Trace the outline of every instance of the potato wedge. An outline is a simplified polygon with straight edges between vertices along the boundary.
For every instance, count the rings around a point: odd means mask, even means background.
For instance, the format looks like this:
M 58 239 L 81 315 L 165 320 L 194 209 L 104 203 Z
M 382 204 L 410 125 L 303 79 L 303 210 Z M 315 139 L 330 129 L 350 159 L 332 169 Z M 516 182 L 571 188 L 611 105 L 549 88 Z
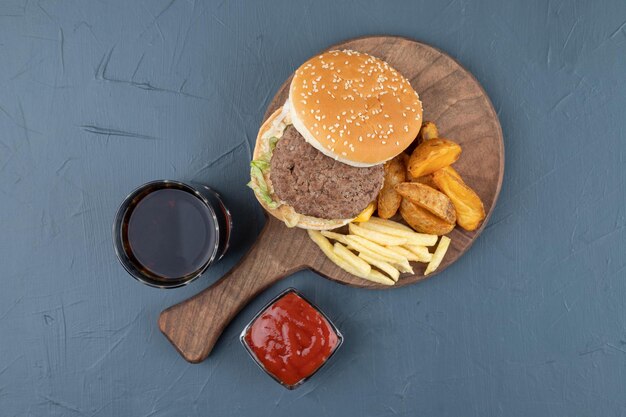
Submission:
M 433 176 L 433 180 L 437 183 L 439 188 L 449 197 L 453 204 L 456 212 L 457 222 L 463 229 L 470 231 L 476 230 L 484 219 L 486 215 L 483 203 L 478 195 L 468 186 L 463 181 L 460 177 L 456 177 L 447 170 L 438 170 Z
M 435 189 L 438 189 L 437 185 L 434 183 L 433 179 L 432 174 L 428 174 L 417 178 L 413 178 L 410 182 L 415 182 L 427 185 L 428 186 Z
M 448 196 L 441 192 L 424 184 L 418 183 L 412 183 L 407 182 L 396 185 L 395 189 L 398 193 L 413 203 L 429 211 L 436 216 L 449 223 L 455 224 L 456 220 L 456 214 L 454 206 Z
M 363 237 L 375 243 L 386 246 L 395 245 L 402 245 L 407 243 L 407 238 L 395 236 L 379 232 L 364 228 L 350 222 L 349 227 L 350 233 L 354 235 Z
M 433 139 L 423 142 L 415 148 L 410 157 L 407 169 L 409 170 L 412 177 L 415 178 L 433 173 L 438 170 L 454 163 L 459 157 L 461 153 L 461 147 L 453 141 L 437 138 L 439 139 Z
M 435 123 L 430 121 L 424 121 L 422 124 L 419 135 L 423 141 L 426 141 L 440 137 L 439 136 L 438 130 Z
M 427 266 L 424 273 L 425 276 L 435 271 L 439 266 L 449 247 L 451 240 L 446 236 L 442 236 L 429 264 Z
M 397 156 L 384 164 L 384 180 L 383 187 L 378 196 L 378 216 L 387 219 L 395 215 L 400 205 L 401 198 L 395 190 L 394 186 L 405 181 L 406 179 L 406 169 L 401 156 Z
M 451 175 L 461 180 L 462 180 L 462 178 L 458 172 L 451 166 L 448 166 L 443 168 L 439 171 L 443 171 L 446 172 Z
M 443 235 L 448 233 L 454 229 L 455 224 L 444 221 L 427 210 L 420 207 L 414 204 L 405 198 L 403 198 L 400 208 L 400 212 L 403 218 L 412 228 L 418 232 L 436 235 Z

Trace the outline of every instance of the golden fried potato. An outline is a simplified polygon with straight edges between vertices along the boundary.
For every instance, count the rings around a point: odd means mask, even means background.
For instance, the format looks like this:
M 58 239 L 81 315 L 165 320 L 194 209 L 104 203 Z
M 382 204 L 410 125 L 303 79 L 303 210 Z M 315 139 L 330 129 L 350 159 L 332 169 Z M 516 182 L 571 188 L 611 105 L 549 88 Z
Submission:
M 462 181 L 462 178 L 458 172 L 451 166 L 448 166 L 443 168 L 439 171 L 444 171 Z
M 428 174 L 411 180 L 411 182 L 415 182 L 419 183 L 424 184 L 435 189 L 438 189 L 437 185 L 434 183 L 433 178 L 433 174 Z
M 444 193 L 450 198 L 455 208 L 457 219 L 457 223 L 466 230 L 471 231 L 476 230 L 486 216 L 484 206 L 479 196 L 468 186 L 463 181 L 460 176 L 456 177 L 447 170 L 440 170 L 433 174 L 433 179 L 440 189 Z
M 416 182 L 423 183 L 432 187 L 437 188 L 432 179 L 432 175 L 430 174 L 415 178 L 413 177 L 408 169 L 408 165 L 410 157 L 410 155 L 404 153 L 402 154 L 403 160 L 406 168 L 406 181 L 411 182 Z
M 425 209 L 446 222 L 454 224 L 456 220 L 455 208 L 448 196 L 441 192 L 424 184 L 405 182 L 396 185 L 395 190 L 403 197 L 420 207 Z
M 412 177 L 416 178 L 421 176 L 430 174 L 455 162 L 459 157 L 461 153 L 461 147 L 456 143 L 446 139 L 432 139 L 421 143 L 416 147 L 411 156 L 407 167 Z
M 426 141 L 440 137 L 439 136 L 438 130 L 435 123 L 430 121 L 423 121 L 419 135 L 421 137 L 422 141 Z
M 439 218 L 427 210 L 420 207 L 414 204 L 405 198 L 403 197 L 400 208 L 400 213 L 403 218 L 416 232 L 438 235 L 443 235 L 448 233 L 454 229 L 455 223 L 449 223 Z
M 384 185 L 378 196 L 378 216 L 385 219 L 390 218 L 395 215 L 400 205 L 401 197 L 394 189 L 395 185 L 404 182 L 406 179 L 406 169 L 402 159 L 403 157 L 400 155 L 385 163 L 384 168 Z
M 402 158 L 405 168 L 405 175 L 406 181 L 412 182 L 416 179 L 413 178 L 408 170 L 408 166 L 410 158 L 410 155 L 406 153 L 403 153 L 399 156 Z
M 376 210 L 377 208 L 377 203 L 375 199 L 374 201 L 370 202 L 366 208 L 355 218 L 351 221 L 356 222 L 367 222 L 371 217 Z

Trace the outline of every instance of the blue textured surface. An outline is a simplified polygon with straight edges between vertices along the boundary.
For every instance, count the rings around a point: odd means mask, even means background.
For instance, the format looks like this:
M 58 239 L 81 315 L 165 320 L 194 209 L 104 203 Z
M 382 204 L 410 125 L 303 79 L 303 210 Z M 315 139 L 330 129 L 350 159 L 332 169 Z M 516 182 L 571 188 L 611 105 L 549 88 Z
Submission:
M 174 0 L 149 1 L 1 0 L 0 7 L 0 249 L 2 288 L 0 292 L 0 416 L 283 416 L 363 415 L 494 416 L 626 416 L 626 33 L 626 2 L 547 1 L 341 2 L 321 0 L 304 5 L 291 1 L 218 2 Z M 350 37 L 384 33 L 413 37 L 445 50 L 473 72 L 489 94 L 500 117 L 505 137 L 506 173 L 499 203 L 487 229 L 468 253 L 440 277 L 400 290 L 377 292 L 343 287 L 303 271 L 264 293 L 237 317 L 206 362 L 194 366 L 185 362 L 159 332 L 155 320 L 162 309 L 199 291 L 232 266 L 251 244 L 262 225 L 262 215 L 250 191 L 245 188 L 250 150 L 264 110 L 282 82 L 298 64 L 322 48 Z M 151 290 L 128 277 L 114 257 L 109 230 L 118 204 L 134 186 L 158 178 L 205 181 L 224 192 L 238 227 L 236 249 L 204 278 L 181 290 Z M 289 393 L 259 371 L 237 342 L 238 332 L 262 304 L 286 286 L 296 286 L 334 318 L 347 340 L 331 366 L 302 388 Z

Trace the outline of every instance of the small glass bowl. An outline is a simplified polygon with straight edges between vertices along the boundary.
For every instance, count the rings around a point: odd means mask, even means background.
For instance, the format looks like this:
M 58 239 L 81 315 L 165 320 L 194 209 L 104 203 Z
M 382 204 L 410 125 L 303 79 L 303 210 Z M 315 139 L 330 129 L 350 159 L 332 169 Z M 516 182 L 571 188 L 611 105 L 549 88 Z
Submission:
M 342 334 L 332 321 L 329 318 L 318 306 L 309 300 L 294 288 L 290 287 L 283 291 L 271 300 L 264 306 L 260 310 L 244 328 L 240 335 L 240 341 L 248 354 L 253 360 L 257 366 L 278 383 L 287 389 L 292 390 L 300 386 L 307 381 L 328 363 L 342 345 L 344 339 Z M 307 303 L 323 317 L 337 336 L 337 344 L 326 360 L 312 373 L 294 384 L 287 384 L 268 371 L 261 361 L 258 359 L 245 339 L 247 333 L 256 320 L 270 307 L 276 302 L 289 293 L 294 293 Z

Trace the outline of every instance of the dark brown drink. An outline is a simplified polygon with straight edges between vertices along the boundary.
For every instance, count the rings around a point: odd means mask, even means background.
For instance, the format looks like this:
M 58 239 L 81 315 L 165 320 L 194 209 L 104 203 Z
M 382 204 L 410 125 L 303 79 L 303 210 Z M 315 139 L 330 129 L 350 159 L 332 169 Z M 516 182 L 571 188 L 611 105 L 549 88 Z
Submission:
M 173 279 L 189 275 L 200 269 L 210 258 L 216 244 L 215 227 L 213 218 L 207 206 L 193 194 L 179 189 L 167 188 L 152 192 L 139 201 L 129 212 L 124 239 L 130 249 L 132 255 L 138 263 L 153 274 L 165 279 Z
M 118 256 L 123 265 L 131 275 L 143 282 L 157 287 L 170 288 L 186 284 L 198 276 L 215 260 L 221 258 L 227 248 L 231 226 L 229 213 L 216 193 L 205 185 L 197 188 L 183 183 L 168 181 L 157 181 L 143 186 L 133 192 L 120 207 L 114 228 L 114 239 Z

